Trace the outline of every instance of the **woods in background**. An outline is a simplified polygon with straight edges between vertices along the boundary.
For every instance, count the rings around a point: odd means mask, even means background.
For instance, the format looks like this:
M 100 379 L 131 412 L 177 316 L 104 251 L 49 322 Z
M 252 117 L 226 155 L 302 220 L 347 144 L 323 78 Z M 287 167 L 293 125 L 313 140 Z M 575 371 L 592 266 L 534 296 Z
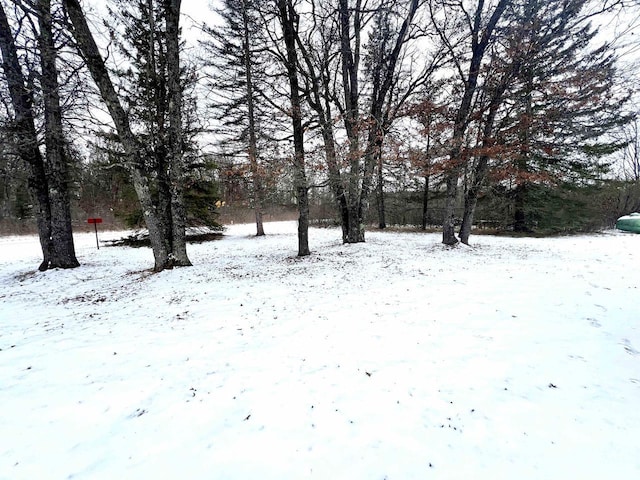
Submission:
M 15 227 L 17 218 L 36 218 L 43 251 L 41 269 L 77 267 L 71 230 L 85 216 L 108 215 L 147 227 L 153 251 L 155 270 L 190 265 L 186 245 L 187 225 L 219 225 L 214 213 L 252 212 L 257 235 L 269 234 L 263 220 L 288 213 L 298 218 L 298 255 L 309 255 L 308 225 L 315 220 L 340 224 L 344 243 L 364 242 L 368 225 L 408 224 L 441 228 L 443 244 L 469 243 L 473 225 L 528 234 L 590 230 L 610 225 L 617 216 L 640 208 L 637 129 L 633 99 L 637 92 L 618 56 L 623 42 L 612 32 L 599 32 L 597 26 L 623 16 L 629 6 L 620 1 L 566 0 L 509 0 L 448 2 L 440 0 L 250 0 L 218 2 L 208 23 L 197 20 L 198 44 L 184 42 L 185 21 L 179 0 L 112 0 L 100 19 L 77 0 L 0 0 L 1 81 L 0 222 Z

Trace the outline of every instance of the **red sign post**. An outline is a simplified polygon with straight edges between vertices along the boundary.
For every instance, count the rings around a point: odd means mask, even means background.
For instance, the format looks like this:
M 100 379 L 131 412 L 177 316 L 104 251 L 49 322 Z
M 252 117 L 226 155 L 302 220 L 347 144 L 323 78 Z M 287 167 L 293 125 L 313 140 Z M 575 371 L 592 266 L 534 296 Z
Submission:
M 94 224 L 95 233 L 96 237 L 96 241 L 97 249 L 99 249 L 98 233 L 97 228 L 97 224 L 102 223 L 102 218 L 90 218 L 86 221 L 90 224 Z

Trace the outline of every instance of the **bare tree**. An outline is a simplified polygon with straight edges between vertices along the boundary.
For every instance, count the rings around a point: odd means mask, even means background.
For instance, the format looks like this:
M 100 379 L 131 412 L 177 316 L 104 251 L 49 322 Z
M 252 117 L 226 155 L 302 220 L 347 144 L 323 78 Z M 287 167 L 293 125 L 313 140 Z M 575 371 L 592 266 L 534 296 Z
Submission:
M 290 90 L 291 116 L 292 121 L 294 150 L 293 166 L 294 186 L 296 193 L 299 214 L 298 225 L 298 256 L 305 256 L 310 254 L 308 239 L 309 213 L 308 187 L 305 167 L 304 134 L 302 119 L 302 104 L 300 96 L 298 51 L 296 45 L 297 31 L 299 24 L 299 17 L 291 0 L 276 0 L 278 15 L 282 30 L 283 39 L 286 49 L 286 55 L 284 59 Z
M 631 181 L 634 181 L 640 184 L 640 122 L 637 117 L 633 121 L 621 129 L 621 139 L 625 145 L 622 151 L 622 163 L 623 177 Z
M 500 0 L 496 3 L 492 2 L 485 6 L 485 0 L 477 0 L 474 4 L 475 12 L 468 11 L 463 1 L 453 7 L 449 2 L 434 0 L 430 4 L 432 22 L 449 54 L 457 72 L 462 86 L 457 106 L 449 156 L 450 168 L 446 175 L 446 197 L 443 222 L 443 244 L 453 245 L 459 242 L 455 235 L 455 210 L 458 194 L 458 183 L 467 159 L 463 156 L 465 137 L 473 111 L 472 106 L 477 90 L 483 60 L 488 47 L 493 40 L 496 27 L 511 0 Z M 446 30 L 447 25 L 441 25 L 442 15 L 448 16 L 452 7 L 457 17 L 451 32 Z
M 374 183 L 374 172 L 381 162 L 381 154 L 384 138 L 402 105 L 427 75 L 424 71 L 400 90 L 400 71 L 406 44 L 412 38 L 411 29 L 420 1 L 412 1 L 408 3 L 390 1 L 371 8 L 361 1 L 340 0 L 335 3 L 311 2 L 305 29 L 299 28 L 297 41 L 302 60 L 301 71 L 304 82 L 305 98 L 315 115 L 313 121 L 319 125 L 322 134 L 329 182 L 341 219 L 343 242 L 348 243 L 362 242 L 365 238 L 365 218 L 369 207 L 368 202 Z M 336 129 L 341 122 L 347 144 L 345 158 L 339 155 Z
M 79 266 L 75 253 L 72 231 L 70 211 L 68 157 L 63 133 L 56 62 L 57 53 L 54 41 L 50 0 L 38 0 L 33 11 L 24 13 L 27 20 L 31 14 L 37 16 L 39 29 L 37 36 L 40 64 L 40 86 L 44 104 L 45 158 L 41 153 L 35 124 L 33 71 L 25 75 L 20 64 L 16 46 L 4 8 L 0 5 L 0 47 L 3 59 L 3 68 L 9 90 L 15 117 L 13 131 L 18 154 L 31 168 L 29 187 L 38 205 L 36 216 L 40 241 L 44 259 L 38 270 L 53 268 L 71 268 Z

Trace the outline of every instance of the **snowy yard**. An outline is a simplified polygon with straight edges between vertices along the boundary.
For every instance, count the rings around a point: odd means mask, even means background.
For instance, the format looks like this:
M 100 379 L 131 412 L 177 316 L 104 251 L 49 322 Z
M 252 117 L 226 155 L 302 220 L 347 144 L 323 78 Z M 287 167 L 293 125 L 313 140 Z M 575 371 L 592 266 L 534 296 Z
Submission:
M 325 479 L 329 480 L 486 479 L 640 479 L 640 235 L 611 232 L 589 236 L 543 239 L 472 237 L 474 247 L 445 248 L 436 234 L 368 232 L 366 244 L 342 245 L 338 229 L 311 229 L 312 257 L 296 259 L 295 223 L 267 223 L 267 238 L 253 238 L 251 225 L 231 226 L 223 240 L 189 246 L 194 267 L 150 274 L 153 259 L 149 249 L 96 248 L 93 234 L 77 234 L 78 270 L 36 272 L 40 257 L 36 237 L 0 237 L 0 479 Z

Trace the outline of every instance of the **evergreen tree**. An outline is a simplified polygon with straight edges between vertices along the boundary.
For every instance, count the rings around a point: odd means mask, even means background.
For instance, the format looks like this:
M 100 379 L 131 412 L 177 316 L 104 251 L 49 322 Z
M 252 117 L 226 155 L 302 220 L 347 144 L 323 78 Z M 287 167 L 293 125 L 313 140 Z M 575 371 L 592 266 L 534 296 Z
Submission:
M 265 0 L 224 0 L 216 12 L 222 18 L 222 25 L 214 27 L 204 27 L 210 39 L 202 42 L 207 56 L 206 63 L 211 70 L 211 87 L 216 90 L 215 98 L 211 106 L 220 123 L 218 134 L 223 138 L 220 144 L 226 155 L 247 157 L 251 182 L 251 194 L 256 223 L 257 236 L 264 235 L 263 214 L 266 194 L 265 189 L 267 165 L 261 154 L 260 141 L 266 135 L 268 112 L 263 105 L 267 102 L 261 92 L 267 84 L 265 51 L 267 47 L 261 16 L 265 9 Z
M 463 220 L 460 229 L 461 242 L 468 242 L 477 201 L 490 177 L 501 186 L 495 191 L 506 191 L 512 203 L 513 228 L 517 231 L 527 231 L 540 221 L 542 211 L 550 208 L 536 204 L 546 198 L 550 203 L 553 198 L 576 199 L 585 189 L 578 184 L 600 179 L 607 166 L 600 159 L 620 146 L 606 139 L 605 134 L 617 125 L 628 120 L 621 110 L 628 96 L 620 93 L 616 86 L 615 58 L 607 44 L 595 49 L 593 42 L 596 32 L 589 24 L 585 12 L 591 2 L 580 0 L 524 0 L 509 4 L 496 28 L 494 41 L 487 51 L 489 60 L 482 71 L 483 80 L 478 86 L 475 107 L 476 113 L 468 124 L 471 142 L 461 151 L 470 160 L 466 165 Z M 542 188 L 571 189 L 571 193 L 554 195 L 528 194 L 529 190 L 537 186 Z
M 607 139 L 604 135 L 630 119 L 621 112 L 630 95 L 617 89 L 616 58 L 607 44 L 597 47 L 592 46 L 597 32 L 583 16 L 587 3 L 583 0 L 528 0 L 518 4 L 510 11 L 506 53 L 512 62 L 518 65 L 516 77 L 510 94 L 511 124 L 502 133 L 503 141 L 513 152 L 503 172 L 516 185 L 512 191 L 514 204 L 514 231 L 530 231 L 534 225 L 539 202 L 547 198 L 529 191 L 535 186 L 554 185 L 559 189 L 573 185 L 578 186 L 601 179 L 608 166 L 600 160 L 621 146 Z

